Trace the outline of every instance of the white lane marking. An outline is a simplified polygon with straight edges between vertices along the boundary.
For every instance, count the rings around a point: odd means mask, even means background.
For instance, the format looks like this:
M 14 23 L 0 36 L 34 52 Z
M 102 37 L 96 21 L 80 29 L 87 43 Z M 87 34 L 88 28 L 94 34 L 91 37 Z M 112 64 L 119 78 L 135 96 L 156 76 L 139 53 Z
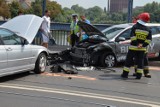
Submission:
M 129 98 L 125 97 L 121 97 L 108 95 L 99 94 L 93 93 L 85 92 L 70 90 L 66 90 L 60 89 L 50 88 L 35 86 L 24 85 L 14 84 L 0 83 L 0 87 L 8 88 L 19 89 L 24 90 L 35 91 L 42 92 L 55 93 L 69 95 L 82 97 L 91 98 L 100 99 L 113 101 L 127 103 L 133 104 L 137 104 L 147 106 L 156 107 L 160 107 L 160 103 L 158 102 L 147 101 L 138 99 Z

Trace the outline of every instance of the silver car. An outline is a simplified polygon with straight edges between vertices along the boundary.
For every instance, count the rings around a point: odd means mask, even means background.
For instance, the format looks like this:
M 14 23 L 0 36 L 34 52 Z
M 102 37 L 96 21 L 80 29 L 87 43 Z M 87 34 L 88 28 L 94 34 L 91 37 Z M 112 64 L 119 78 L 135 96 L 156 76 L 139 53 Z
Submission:
M 26 72 L 24 71 L 34 70 L 35 73 L 40 73 L 45 71 L 46 67 L 46 63 L 48 54 L 48 50 L 45 47 L 34 45 L 32 43 L 40 27 L 43 20 L 43 19 L 37 16 L 33 15 L 22 15 L 14 18 L 3 24 L 0 28 L 0 76 L 3 76 L 13 74 L 20 72 Z

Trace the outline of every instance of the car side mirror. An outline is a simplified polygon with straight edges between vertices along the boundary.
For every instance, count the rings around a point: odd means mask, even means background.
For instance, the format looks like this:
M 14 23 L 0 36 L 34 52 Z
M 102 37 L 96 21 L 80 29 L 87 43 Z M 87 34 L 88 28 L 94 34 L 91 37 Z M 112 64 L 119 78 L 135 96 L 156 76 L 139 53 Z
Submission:
M 28 42 L 25 38 L 21 38 L 22 47 L 23 46 L 26 44 L 28 44 Z
M 120 37 L 116 39 L 116 42 L 124 41 L 127 40 L 123 37 Z

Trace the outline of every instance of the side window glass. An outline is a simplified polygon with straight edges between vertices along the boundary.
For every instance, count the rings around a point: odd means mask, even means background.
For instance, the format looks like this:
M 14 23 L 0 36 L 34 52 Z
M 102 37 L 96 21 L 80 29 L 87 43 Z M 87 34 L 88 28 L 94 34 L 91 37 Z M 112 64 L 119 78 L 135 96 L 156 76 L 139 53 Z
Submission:
M 157 27 L 159 34 L 160 32 L 160 26 Z
M 2 40 L 5 46 L 6 45 L 20 45 L 21 43 L 21 38 L 19 37 L 15 34 L 5 29 L 0 29 L 0 35 Z
M 0 36 L 0 45 L 3 45 L 1 35 Z
M 157 31 L 155 27 L 152 27 L 150 28 L 152 32 L 152 35 L 157 34 Z
M 153 26 L 155 27 L 150 27 L 151 31 L 152 31 L 152 35 L 159 34 L 160 34 L 160 27 L 158 26 Z
M 125 38 L 127 40 L 131 39 L 130 38 L 131 29 L 127 29 L 129 30 L 123 32 L 118 38 L 121 37 Z

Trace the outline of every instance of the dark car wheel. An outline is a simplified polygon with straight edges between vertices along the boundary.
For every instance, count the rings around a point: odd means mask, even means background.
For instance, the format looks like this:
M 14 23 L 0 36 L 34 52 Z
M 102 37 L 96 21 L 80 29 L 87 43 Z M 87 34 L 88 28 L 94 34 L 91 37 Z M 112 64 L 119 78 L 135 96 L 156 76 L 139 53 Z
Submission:
M 116 59 L 114 55 L 115 54 L 109 53 L 104 53 L 101 58 L 101 65 L 104 67 L 114 67 L 116 64 Z
M 41 53 L 38 57 L 38 59 L 37 59 L 34 71 L 37 75 L 38 74 L 45 72 L 47 63 L 47 58 L 45 54 L 43 53 Z

